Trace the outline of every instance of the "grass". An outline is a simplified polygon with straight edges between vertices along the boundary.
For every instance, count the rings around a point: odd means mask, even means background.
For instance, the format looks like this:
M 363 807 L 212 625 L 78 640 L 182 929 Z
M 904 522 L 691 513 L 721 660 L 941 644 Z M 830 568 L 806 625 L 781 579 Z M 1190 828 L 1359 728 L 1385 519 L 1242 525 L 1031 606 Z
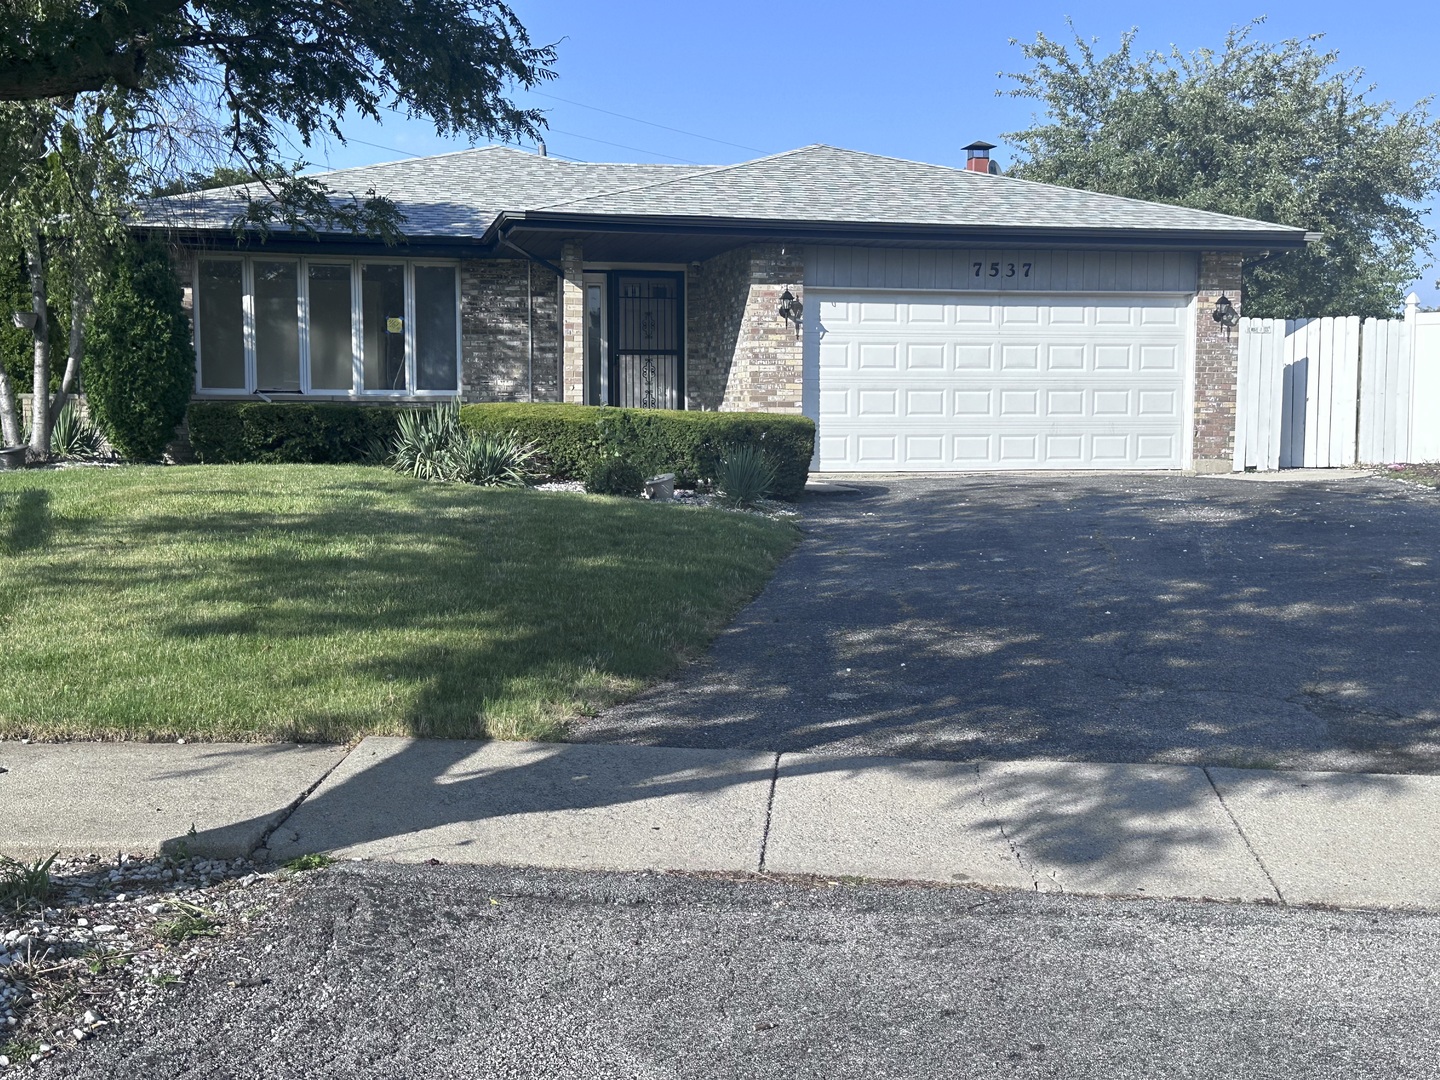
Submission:
M 0 855 L 0 911 L 20 910 L 41 904 L 50 896 L 53 887 L 50 872 L 57 854 L 28 864 Z
M 213 913 L 202 907 L 181 901 L 171 900 L 168 905 L 178 911 L 174 917 L 157 922 L 154 926 L 154 932 L 160 939 L 175 944 L 182 943 L 193 938 L 218 936 L 220 932 L 217 922 L 213 919 Z
M 1392 466 L 1390 472 L 1392 476 L 1433 487 L 1440 487 L 1440 465 L 1434 464 L 1421 464 L 1423 465 Z
M 0 474 L 0 637 L 6 654 L 0 732 L 4 737 L 344 741 L 369 733 L 458 737 L 559 738 L 569 720 L 633 694 L 697 651 L 759 590 L 799 535 L 789 524 L 748 516 L 607 498 L 426 483 L 371 467 L 247 465 L 34 471 Z
M 304 872 L 326 868 L 333 864 L 334 860 L 331 856 L 321 853 L 312 853 L 297 857 L 285 863 L 285 868 L 293 872 Z

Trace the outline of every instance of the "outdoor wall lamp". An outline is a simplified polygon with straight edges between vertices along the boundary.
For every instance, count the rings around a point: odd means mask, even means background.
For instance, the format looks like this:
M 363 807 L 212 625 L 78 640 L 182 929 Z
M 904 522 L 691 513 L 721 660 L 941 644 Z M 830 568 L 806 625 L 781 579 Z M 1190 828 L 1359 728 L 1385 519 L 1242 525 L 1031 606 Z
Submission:
M 1239 317 L 1232 302 L 1223 292 L 1221 296 L 1217 301 L 1212 316 L 1215 322 L 1224 327 L 1228 340 L 1230 334 L 1230 330 L 1238 324 Z
M 34 331 L 37 320 L 37 314 L 33 311 L 14 311 L 12 314 L 12 321 L 14 326 L 19 329 Z
M 792 295 L 788 288 L 781 294 L 778 313 L 782 320 L 793 323 L 797 338 L 801 332 L 801 322 L 803 311 L 803 302 Z

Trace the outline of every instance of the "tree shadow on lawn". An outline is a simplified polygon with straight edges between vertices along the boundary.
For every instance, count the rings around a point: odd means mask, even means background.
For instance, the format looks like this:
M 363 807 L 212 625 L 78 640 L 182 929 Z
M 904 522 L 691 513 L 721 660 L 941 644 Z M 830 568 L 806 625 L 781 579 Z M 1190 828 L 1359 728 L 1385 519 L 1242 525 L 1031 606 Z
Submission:
M 770 524 L 716 516 L 615 500 L 586 501 L 546 493 L 457 491 L 436 485 L 387 491 L 384 502 L 357 497 L 354 485 L 331 485 L 349 501 L 318 500 L 293 512 L 234 510 L 171 512 L 165 507 L 121 525 L 104 541 L 119 557 L 79 557 L 34 566 L 33 583 L 43 588 L 84 590 L 111 600 L 113 612 L 133 620 L 171 665 L 189 663 L 202 685 L 176 700 L 147 700 L 142 670 L 127 690 L 123 673 L 105 692 L 129 693 L 139 735 L 163 708 L 194 708 L 166 722 L 241 738 L 252 709 L 258 734 L 339 742 L 366 731 L 461 736 L 493 734 L 554 736 L 566 714 L 595 709 L 674 669 L 678 657 L 698 652 L 736 605 L 761 583 L 764 564 L 784 550 Z M 130 554 L 169 544 L 173 552 L 148 559 Z
M 1440 772 L 1440 580 L 1436 573 L 1440 499 L 1376 480 L 1325 484 L 1263 484 L 1181 477 L 971 477 L 938 481 L 862 482 L 860 496 L 812 504 L 805 541 L 703 659 L 669 682 L 580 726 L 574 739 L 991 761 L 1024 758 L 1380 771 Z

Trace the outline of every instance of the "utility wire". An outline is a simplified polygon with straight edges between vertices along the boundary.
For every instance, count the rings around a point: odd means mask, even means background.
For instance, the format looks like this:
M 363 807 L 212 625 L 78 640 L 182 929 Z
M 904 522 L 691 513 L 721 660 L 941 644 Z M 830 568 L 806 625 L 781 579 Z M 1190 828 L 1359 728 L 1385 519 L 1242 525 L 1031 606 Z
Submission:
M 768 152 L 758 148 L 723 140 L 676 128 L 564 98 L 536 90 L 530 92 L 541 97 L 649 126 L 671 132 L 756 153 L 763 154 Z
M 554 133 L 631 151 L 658 157 L 685 164 L 700 166 L 704 164 L 690 159 L 678 157 L 628 145 L 613 142 L 555 128 L 548 128 Z

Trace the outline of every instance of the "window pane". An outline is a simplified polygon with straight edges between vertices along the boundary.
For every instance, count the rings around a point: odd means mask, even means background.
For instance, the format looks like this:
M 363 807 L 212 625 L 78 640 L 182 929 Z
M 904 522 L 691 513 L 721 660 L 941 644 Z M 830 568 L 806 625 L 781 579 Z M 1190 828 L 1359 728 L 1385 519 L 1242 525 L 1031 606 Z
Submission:
M 213 389 L 245 389 L 245 373 L 243 323 L 243 290 L 242 263 L 237 260 L 201 260 L 199 266 L 199 283 L 197 305 L 199 328 L 199 360 L 202 387 Z
M 434 391 L 453 391 L 457 389 L 457 312 L 454 268 L 444 266 L 417 266 L 414 271 L 415 293 L 417 389 Z
M 364 389 L 407 392 L 404 334 L 405 269 L 403 264 L 370 264 L 362 267 L 362 317 Z
M 608 374 L 602 347 L 602 306 L 603 290 L 599 284 L 591 284 L 586 287 L 586 307 L 584 349 L 584 360 L 586 375 L 586 404 L 596 405 L 607 403 L 606 387 Z
M 353 388 L 352 340 L 351 268 L 348 264 L 332 265 L 312 265 L 308 267 L 310 380 L 312 389 L 349 392 Z
M 256 384 L 258 390 L 297 391 L 301 388 L 299 366 L 299 332 L 297 302 L 298 273 L 296 262 L 257 261 L 253 263 L 255 322 Z

